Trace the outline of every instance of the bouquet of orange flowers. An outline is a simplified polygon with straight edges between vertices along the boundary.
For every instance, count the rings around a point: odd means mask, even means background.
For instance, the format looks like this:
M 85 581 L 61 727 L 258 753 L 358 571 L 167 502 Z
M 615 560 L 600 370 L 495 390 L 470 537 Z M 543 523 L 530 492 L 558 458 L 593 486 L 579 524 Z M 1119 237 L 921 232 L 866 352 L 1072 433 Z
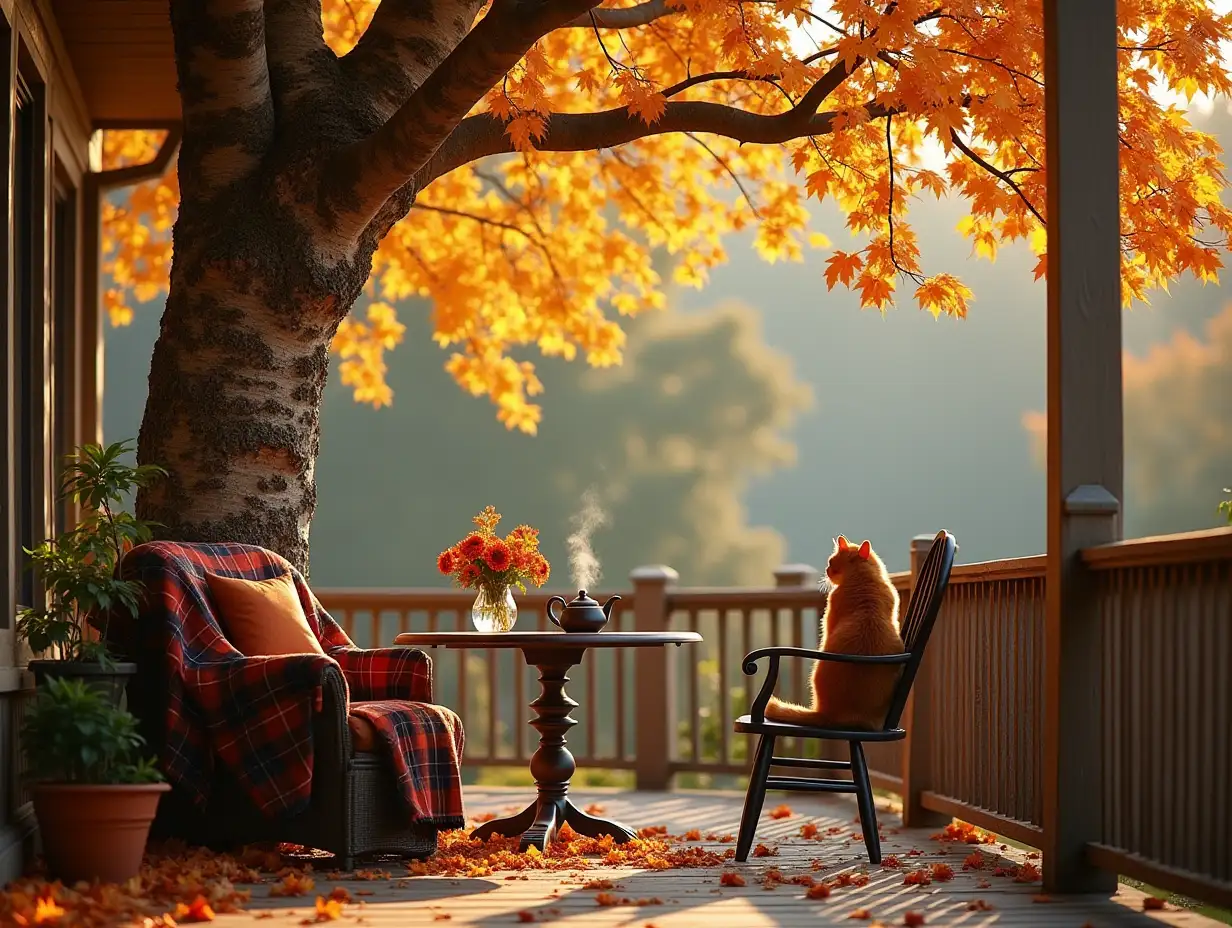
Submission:
M 539 550 L 538 530 L 528 525 L 520 525 L 503 538 L 494 531 L 501 518 L 492 506 L 488 506 L 473 519 L 478 529 L 439 555 L 437 565 L 442 574 L 453 577 L 456 584 L 463 588 L 486 588 L 490 590 L 502 590 L 516 585 L 524 594 L 528 583 L 541 588 L 551 575 L 549 563 Z

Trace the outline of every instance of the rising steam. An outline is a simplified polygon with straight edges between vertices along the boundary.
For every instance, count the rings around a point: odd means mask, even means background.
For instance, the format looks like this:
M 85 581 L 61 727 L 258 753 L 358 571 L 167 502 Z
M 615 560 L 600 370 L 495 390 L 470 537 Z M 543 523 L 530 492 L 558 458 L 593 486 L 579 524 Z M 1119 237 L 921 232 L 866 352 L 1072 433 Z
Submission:
M 602 577 L 600 564 L 591 546 L 591 537 L 596 530 L 609 522 L 608 516 L 600 505 L 597 492 L 592 488 L 586 490 L 582 498 L 582 508 L 570 519 L 575 529 L 565 540 L 574 586 L 579 589 L 593 590 L 595 585 Z

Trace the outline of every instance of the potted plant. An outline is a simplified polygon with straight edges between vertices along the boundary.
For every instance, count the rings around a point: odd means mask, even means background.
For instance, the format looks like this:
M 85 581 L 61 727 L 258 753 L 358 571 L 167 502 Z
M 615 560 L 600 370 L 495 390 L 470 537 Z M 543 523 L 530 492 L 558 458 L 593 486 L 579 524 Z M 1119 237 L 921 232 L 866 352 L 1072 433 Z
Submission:
M 21 727 L 28 766 L 27 776 L 33 781 L 33 803 L 48 867 L 55 876 L 70 884 L 76 880 L 122 882 L 138 874 L 146 842 L 161 795 L 170 789 L 151 760 L 141 758 L 142 737 L 137 733 L 137 720 L 83 680 L 49 677 L 38 691 Z
M 107 647 L 107 622 L 112 610 L 121 609 L 137 615 L 139 585 L 119 578 L 115 569 L 124 553 L 134 545 L 149 540 L 153 523 L 143 522 L 121 508 L 126 495 L 166 474 L 154 465 L 131 466 L 121 459 L 132 447 L 126 442 L 108 445 L 85 444 L 67 459 L 61 482 L 61 498 L 77 503 L 83 515 L 72 529 L 27 551 L 45 594 L 42 603 L 28 604 L 18 612 L 18 634 L 36 654 L 49 655 L 46 659 L 32 660 L 29 665 L 40 688 L 49 677 L 86 679 L 119 706 L 127 678 L 136 672 L 136 664 L 116 662 Z

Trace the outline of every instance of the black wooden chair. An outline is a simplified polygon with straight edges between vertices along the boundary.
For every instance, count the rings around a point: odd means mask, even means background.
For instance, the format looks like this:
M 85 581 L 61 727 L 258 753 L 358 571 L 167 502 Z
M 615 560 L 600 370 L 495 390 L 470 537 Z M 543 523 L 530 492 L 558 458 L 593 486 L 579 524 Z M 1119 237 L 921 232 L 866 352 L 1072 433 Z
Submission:
M 906 653 L 894 655 L 868 656 L 832 653 L 792 647 L 768 647 L 750 652 L 742 662 L 745 675 L 755 675 L 758 660 L 769 658 L 768 674 L 748 714 L 735 720 L 735 732 L 760 735 L 744 805 L 735 859 L 747 860 L 767 789 L 818 792 L 856 793 L 863 834 L 870 862 L 879 865 L 881 854 L 873 795 L 862 743 L 903 740 L 907 732 L 898 724 L 943 599 L 957 548 L 954 537 L 943 530 L 936 537 L 921 568 L 909 604 L 900 622 Z M 883 728 L 877 731 L 843 730 L 767 721 L 763 713 L 777 682 L 780 658 L 785 656 L 859 664 L 899 664 L 904 665 Z M 779 757 L 773 756 L 775 741 L 779 737 L 805 738 L 848 742 L 851 761 Z M 770 775 L 771 766 L 851 771 L 851 780 Z

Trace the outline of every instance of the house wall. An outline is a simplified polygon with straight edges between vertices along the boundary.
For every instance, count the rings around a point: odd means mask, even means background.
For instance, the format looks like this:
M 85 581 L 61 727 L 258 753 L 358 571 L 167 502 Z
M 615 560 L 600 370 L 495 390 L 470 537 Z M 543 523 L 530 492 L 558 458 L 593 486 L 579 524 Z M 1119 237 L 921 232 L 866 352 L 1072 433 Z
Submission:
M 16 610 L 40 594 L 23 567 L 22 549 L 53 533 L 68 516 L 55 501 L 55 459 L 97 434 L 94 364 L 98 346 L 97 312 L 82 313 L 82 257 L 83 179 L 88 167 L 89 121 L 47 0 L 0 0 L 0 75 L 6 86 L 5 130 L 0 137 L 5 182 L 0 185 L 0 276 L 4 288 L 3 315 L 0 319 L 0 885 L 17 875 L 32 841 L 34 820 L 22 781 L 17 736 L 23 706 L 33 690 L 14 631 Z

